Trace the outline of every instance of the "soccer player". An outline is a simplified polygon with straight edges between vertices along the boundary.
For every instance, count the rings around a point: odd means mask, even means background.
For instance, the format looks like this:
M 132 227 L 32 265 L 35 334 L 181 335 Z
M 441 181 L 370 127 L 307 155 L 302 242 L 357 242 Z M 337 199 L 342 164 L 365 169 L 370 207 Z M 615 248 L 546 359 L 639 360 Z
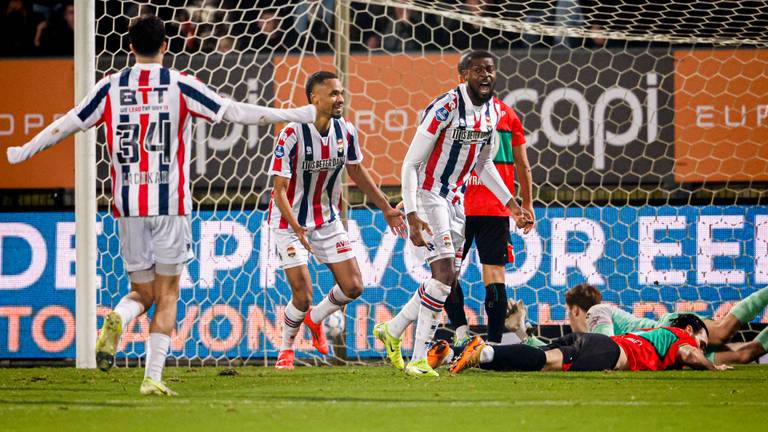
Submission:
M 275 239 L 282 267 L 291 288 L 292 297 L 285 310 L 282 338 L 276 369 L 294 369 L 293 342 L 302 322 L 310 329 L 314 346 L 321 354 L 330 352 L 321 324 L 325 318 L 360 296 L 363 290 L 362 277 L 340 216 L 342 172 L 344 168 L 360 190 L 382 211 L 388 224 L 394 232 L 404 237 L 407 229 L 401 212 L 392 207 L 361 164 L 363 157 L 355 127 L 343 118 L 344 90 L 335 73 L 321 71 L 310 75 L 305 87 L 307 100 L 317 108 L 317 119 L 313 122 L 291 122 L 281 131 L 274 151 L 270 173 L 273 177 L 274 189 L 270 207 L 269 224 Z M 326 264 L 333 274 L 337 283 L 317 306 L 310 309 L 312 298 L 312 282 L 307 265 L 310 252 L 320 262 Z
M 484 304 L 487 317 L 487 341 L 491 343 L 500 343 L 504 332 L 504 324 L 507 308 L 507 299 L 504 264 L 515 261 L 511 245 L 509 221 L 510 212 L 484 184 L 473 171 L 466 184 L 466 190 L 464 194 L 464 208 L 466 217 L 465 238 L 463 249 L 464 257 L 468 256 L 468 252 L 473 242 L 476 244 L 481 264 L 482 277 L 486 292 Z M 520 190 L 523 210 L 531 222 L 524 230 L 525 235 L 533 228 L 535 221 L 532 203 L 532 181 L 530 167 L 527 157 L 523 127 L 515 111 L 494 96 L 493 101 L 500 107 L 500 118 L 496 127 L 499 145 L 493 160 L 495 166 L 508 189 L 514 194 L 515 170 L 520 182 Z M 449 295 L 446 299 L 444 307 L 450 322 L 455 328 L 454 345 L 462 345 L 469 340 L 468 324 L 464 308 L 464 294 L 458 277 Z M 458 71 L 462 80 L 468 64 L 468 56 L 463 56 L 458 65 Z
M 286 121 L 312 121 L 317 113 L 313 106 L 283 110 L 236 102 L 222 97 L 191 76 L 163 67 L 162 62 L 167 45 L 163 21 L 154 16 L 142 16 L 134 21 L 128 31 L 131 52 L 135 58 L 135 65 L 100 80 L 86 98 L 64 116 L 51 124 L 23 146 L 8 148 L 7 153 L 9 163 L 19 163 L 75 133 L 102 124 L 106 126 L 107 148 L 111 162 L 112 212 L 117 219 L 121 253 L 131 284 L 131 290 L 106 317 L 96 346 L 97 365 L 106 372 L 113 364 L 115 352 L 124 327 L 152 306 L 156 306 L 146 347 L 147 354 L 145 376 L 140 388 L 140 394 L 176 395 L 162 381 L 162 373 L 176 320 L 180 275 L 184 265 L 192 256 L 190 214 L 193 206 L 190 185 L 191 117 L 203 118 L 211 122 L 224 120 L 246 124 L 267 124 Z
M 469 367 L 500 371 L 600 371 L 605 370 L 654 371 L 678 368 L 685 366 L 695 369 L 710 370 L 727 370 L 730 366 L 713 364 L 702 353 L 708 342 L 707 330 L 703 321 L 693 314 L 680 314 L 665 327 L 640 331 L 618 336 L 608 336 L 592 333 L 572 333 L 555 340 L 551 344 L 538 348 L 523 344 L 490 346 L 477 336 L 468 343 L 462 353 L 454 360 L 449 369 L 450 373 L 458 373 Z
M 462 252 L 465 220 L 461 189 L 473 168 L 483 182 L 510 211 L 518 226 L 524 227 L 530 223 L 499 175 L 492 160 L 496 138 L 495 131 L 500 118 L 500 106 L 492 100 L 496 74 L 496 60 L 490 52 L 474 51 L 467 56 L 467 66 L 464 76 L 466 82 L 440 96 L 428 106 L 407 152 L 402 169 L 402 188 L 403 204 L 409 226 L 410 239 L 415 246 L 423 248 L 432 272 L 432 278 L 425 281 L 391 321 L 376 324 L 373 335 L 384 343 L 389 359 L 394 366 L 412 376 L 438 376 L 427 362 L 427 350 L 439 321 L 444 302 L 456 280 Z M 401 335 L 413 321 L 416 321 L 415 343 L 412 359 L 406 368 L 400 350 Z
M 602 303 L 602 295 L 598 289 L 588 284 L 580 284 L 570 289 L 566 294 L 566 303 L 569 322 L 574 331 L 604 334 L 608 336 L 627 334 L 642 329 L 668 326 L 681 313 L 669 313 L 662 316 L 659 321 L 635 316 L 614 305 Z M 709 348 L 726 347 L 724 351 L 707 350 L 707 357 L 715 363 L 749 363 L 758 359 L 768 351 L 768 327 L 760 332 L 754 340 L 732 350 L 727 344 L 741 327 L 756 317 L 768 305 L 768 288 L 763 288 L 735 304 L 725 317 L 719 321 L 703 318 L 709 334 Z

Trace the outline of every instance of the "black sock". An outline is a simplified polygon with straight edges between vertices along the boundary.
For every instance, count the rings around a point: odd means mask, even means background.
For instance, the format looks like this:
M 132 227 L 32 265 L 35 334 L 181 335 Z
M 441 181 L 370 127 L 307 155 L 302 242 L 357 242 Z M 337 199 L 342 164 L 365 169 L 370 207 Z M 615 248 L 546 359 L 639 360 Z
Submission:
M 487 339 L 489 342 L 500 343 L 504 332 L 504 321 L 506 316 L 507 302 L 507 298 L 505 284 L 501 283 L 493 283 L 486 286 L 485 308 L 488 319 Z
M 464 298 L 463 291 L 458 280 L 457 280 L 452 287 L 451 292 L 444 302 L 444 308 L 449 319 L 451 325 L 457 328 L 463 325 L 467 325 L 467 321 L 464 309 Z
M 546 364 L 546 353 L 541 349 L 522 344 L 515 344 L 513 345 L 499 345 L 493 346 L 494 352 L 494 357 L 491 362 L 479 364 L 481 369 L 500 371 L 540 371 Z

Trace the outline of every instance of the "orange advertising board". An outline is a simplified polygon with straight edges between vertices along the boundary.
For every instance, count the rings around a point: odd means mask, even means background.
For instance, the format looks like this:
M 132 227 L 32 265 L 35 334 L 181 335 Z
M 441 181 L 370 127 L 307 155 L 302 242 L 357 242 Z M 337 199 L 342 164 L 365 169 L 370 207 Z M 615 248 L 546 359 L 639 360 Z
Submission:
M 435 98 L 458 84 L 458 73 L 456 68 L 459 58 L 459 54 L 430 54 L 422 56 L 400 54 L 396 55 L 353 55 L 349 61 L 349 82 L 346 90 L 347 118 L 357 128 L 365 158 L 364 163 L 376 183 L 383 185 L 400 185 L 401 164 L 416 128 L 419 114 Z M 307 104 L 304 86 L 309 75 L 318 70 L 334 71 L 333 56 L 288 56 L 275 58 L 275 93 L 278 101 L 290 101 L 295 106 Z
M 768 181 L 768 84 L 768 50 L 694 50 L 675 52 L 675 177 L 677 182 L 735 182 Z
M 23 145 L 54 120 L 71 109 L 74 104 L 74 68 L 72 60 L 48 60 L 26 59 L 24 60 L 0 60 L 0 67 L 0 112 L 0 189 L 21 189 L 74 188 L 74 138 L 71 137 L 54 147 L 40 153 L 30 160 L 17 165 L 8 164 L 6 156 L 6 147 Z

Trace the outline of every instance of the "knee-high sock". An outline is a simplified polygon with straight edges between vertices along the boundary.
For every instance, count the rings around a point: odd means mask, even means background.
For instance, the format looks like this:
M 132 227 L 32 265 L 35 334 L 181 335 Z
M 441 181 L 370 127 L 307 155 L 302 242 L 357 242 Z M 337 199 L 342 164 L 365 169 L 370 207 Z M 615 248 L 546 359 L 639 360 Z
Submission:
M 507 297 L 505 284 L 501 283 L 494 283 L 486 286 L 485 307 L 488 322 L 487 341 L 494 343 L 500 343 L 504 332 L 504 321 L 506 316 L 507 304 Z
M 123 333 L 126 331 L 130 323 L 144 311 L 144 306 L 140 303 L 127 297 L 123 297 L 113 311 L 121 317 Z
M 742 324 L 746 324 L 756 317 L 768 304 L 768 287 L 761 289 L 735 304 L 730 311 Z
M 145 378 L 150 378 L 157 382 L 161 382 L 163 369 L 165 365 L 166 357 L 170 346 L 171 340 L 170 336 L 159 333 L 150 333 L 146 346 L 146 353 Z
M 522 344 L 516 344 L 512 345 L 499 345 L 493 346 L 493 356 L 492 360 L 486 363 L 482 363 L 482 355 L 488 347 L 485 348 L 481 354 L 481 361 L 480 368 L 489 370 L 504 371 L 540 371 L 546 364 L 546 355 L 543 350 Z
M 451 289 L 451 292 L 446 299 L 444 304 L 444 308 L 450 322 L 450 323 L 454 328 L 458 329 L 461 327 L 468 325 L 464 308 L 464 297 L 463 290 L 458 279 Z
M 311 309 L 310 314 L 310 319 L 315 323 L 319 323 L 327 317 L 338 310 L 339 310 L 345 305 L 353 301 L 354 299 L 346 296 L 338 285 L 334 285 L 325 298 L 316 306 Z
M 417 321 L 412 361 L 416 361 L 421 359 L 426 358 L 429 345 L 433 339 L 436 328 L 440 320 L 445 299 L 450 293 L 451 287 L 442 283 L 435 279 L 429 279 L 422 287 L 421 302 Z
M 291 301 L 289 303 L 285 309 L 284 316 L 284 320 L 282 332 L 282 338 L 280 351 L 293 349 L 293 343 L 307 312 L 298 310 Z
M 421 300 L 421 293 L 425 283 L 424 281 L 409 299 L 407 303 L 403 306 L 396 316 L 389 321 L 387 326 L 390 334 L 398 339 L 409 325 L 418 318 L 419 311 Z

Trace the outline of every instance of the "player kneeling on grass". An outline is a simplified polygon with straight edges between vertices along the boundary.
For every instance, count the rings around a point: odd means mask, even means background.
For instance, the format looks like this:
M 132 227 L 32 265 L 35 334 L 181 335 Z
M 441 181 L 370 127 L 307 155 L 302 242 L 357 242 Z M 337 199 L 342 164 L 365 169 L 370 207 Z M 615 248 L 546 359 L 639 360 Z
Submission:
M 270 172 L 274 179 L 273 197 L 270 206 L 269 224 L 275 239 L 281 263 L 292 292 L 292 298 L 285 310 L 282 340 L 276 369 L 292 369 L 294 365 L 293 343 L 302 322 L 311 330 L 313 346 L 324 355 L 330 351 L 321 325 L 324 319 L 361 295 L 363 288 L 361 273 L 340 217 L 342 169 L 346 167 L 349 176 L 383 213 L 388 224 L 395 233 L 404 238 L 406 230 L 403 214 L 392 207 L 360 163 L 363 158 L 355 128 L 342 117 L 344 104 L 343 89 L 337 76 L 330 72 L 320 71 L 311 75 L 306 84 L 307 99 L 318 109 L 315 123 L 290 123 L 281 131 L 275 148 Z M 332 272 L 337 283 L 317 306 L 310 310 L 312 299 L 312 283 L 307 264 L 311 252 L 319 262 L 326 264 Z
M 112 205 L 113 216 L 117 218 L 121 254 L 131 282 L 131 290 L 106 317 L 96 345 L 97 366 L 105 371 L 111 368 L 123 329 L 154 304 L 155 309 L 146 346 L 145 376 L 140 389 L 141 394 L 176 395 L 162 381 L 161 377 L 176 321 L 180 274 L 184 265 L 192 256 L 190 216 L 192 205 L 189 177 L 190 167 L 192 116 L 215 122 L 226 120 L 243 124 L 261 125 L 289 121 L 310 121 L 315 118 L 315 108 L 309 105 L 302 108 L 283 110 L 236 102 L 222 97 L 192 77 L 163 67 L 162 60 L 167 47 L 163 21 L 154 16 L 144 16 L 134 21 L 128 31 L 131 51 L 136 59 L 135 65 L 103 78 L 78 106 L 50 125 L 22 147 L 12 147 L 7 150 L 9 163 L 19 163 L 75 133 L 102 124 L 106 126 L 107 147 L 111 163 Z
M 676 312 L 665 314 L 658 320 L 637 317 L 614 305 L 602 303 L 602 294 L 597 288 L 588 284 L 581 284 L 569 289 L 565 296 L 569 322 L 574 331 L 579 332 L 597 333 L 609 336 L 626 334 L 642 329 L 668 326 L 680 313 Z M 709 344 L 706 352 L 708 360 L 720 364 L 744 364 L 754 362 L 768 351 L 768 328 L 762 330 L 753 341 L 737 346 L 727 344 L 743 325 L 748 323 L 758 315 L 768 304 L 768 288 L 762 288 L 734 305 L 725 317 L 719 320 L 714 320 L 700 317 L 706 325 L 709 336 Z
M 705 370 L 727 370 L 729 366 L 712 364 L 701 351 L 708 345 L 708 334 L 704 322 L 693 314 L 680 314 L 666 327 L 645 330 L 619 336 L 608 336 L 591 333 L 572 333 L 557 339 L 545 346 L 538 348 L 523 344 L 488 346 L 477 336 L 470 341 L 462 352 L 452 363 L 449 369 L 450 373 L 458 373 L 470 367 L 499 371 L 596 371 L 611 370 L 642 371 L 649 370 L 654 371 L 686 367 Z

